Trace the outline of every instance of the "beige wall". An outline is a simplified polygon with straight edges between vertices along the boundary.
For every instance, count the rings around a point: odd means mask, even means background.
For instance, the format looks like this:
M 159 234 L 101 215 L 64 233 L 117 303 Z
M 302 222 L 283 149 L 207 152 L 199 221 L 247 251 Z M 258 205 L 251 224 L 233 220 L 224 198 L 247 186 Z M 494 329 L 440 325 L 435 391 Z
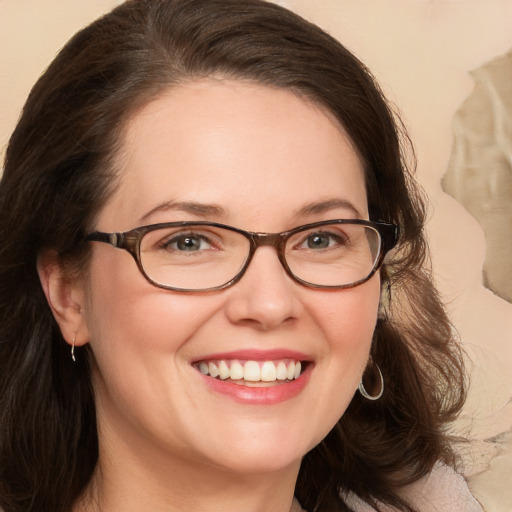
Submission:
M 453 141 L 452 122 L 454 114 L 475 87 L 469 72 L 512 50 L 512 2 L 481 0 L 290 0 L 282 2 L 328 30 L 356 53 L 374 72 L 388 95 L 399 107 L 409 128 L 417 151 L 419 179 L 429 195 L 431 206 L 429 229 L 434 269 L 438 285 L 470 359 L 472 386 L 464 414 L 457 426 L 458 432 L 470 434 L 475 441 L 466 450 L 466 469 L 473 492 L 484 505 L 487 512 L 512 512 L 512 341 L 512 304 L 497 297 L 482 286 L 482 270 L 485 253 L 485 237 L 480 225 L 458 202 L 442 192 L 440 181 L 447 168 Z M 512 169 L 512 154 L 509 154 L 509 169 Z M 504 236 L 512 237 L 512 226 Z M 502 258 L 512 258 L 511 254 L 503 254 Z
M 435 274 L 440 289 L 470 357 L 473 384 L 465 413 L 457 425 L 459 431 L 471 434 L 476 441 L 466 451 L 467 471 L 473 491 L 489 512 L 511 512 L 512 506 L 512 305 L 496 297 L 482 286 L 481 270 L 485 252 L 484 234 L 478 223 L 453 199 L 442 192 L 440 182 L 448 163 L 453 139 L 451 126 L 453 115 L 474 87 L 468 72 L 512 49 L 512 0 L 289 0 L 278 2 L 295 10 L 328 30 L 350 48 L 373 70 L 386 92 L 402 111 L 417 149 L 419 178 L 431 200 L 429 229 Z M 2 154 L 30 86 L 68 37 L 81 26 L 119 2 L 104 0 L 0 0 L 0 150 Z

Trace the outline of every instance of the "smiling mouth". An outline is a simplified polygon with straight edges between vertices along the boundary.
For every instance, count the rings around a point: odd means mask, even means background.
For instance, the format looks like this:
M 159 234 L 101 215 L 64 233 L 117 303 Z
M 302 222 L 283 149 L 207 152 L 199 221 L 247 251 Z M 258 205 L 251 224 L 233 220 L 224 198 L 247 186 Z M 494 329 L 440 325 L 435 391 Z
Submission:
M 307 363 L 292 359 L 287 358 L 285 359 L 260 361 L 252 360 L 219 360 L 199 361 L 193 365 L 196 369 L 204 375 L 223 381 L 227 381 L 251 387 L 257 387 L 288 383 L 299 378 L 304 370 Z

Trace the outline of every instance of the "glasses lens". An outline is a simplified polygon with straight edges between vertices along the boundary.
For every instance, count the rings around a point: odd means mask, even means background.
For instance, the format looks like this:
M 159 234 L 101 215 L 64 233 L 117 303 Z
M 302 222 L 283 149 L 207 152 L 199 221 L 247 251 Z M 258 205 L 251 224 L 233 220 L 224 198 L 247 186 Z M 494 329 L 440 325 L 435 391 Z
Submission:
M 250 252 L 250 241 L 242 234 L 229 228 L 200 224 L 188 226 L 163 227 L 149 231 L 141 238 L 140 251 L 140 260 L 144 271 L 151 281 L 161 286 L 181 290 L 202 290 L 221 287 L 237 276 L 244 267 Z M 379 232 L 371 226 L 348 223 L 333 223 L 300 230 L 288 238 L 284 251 L 285 260 L 292 274 L 302 281 L 316 286 L 331 287 L 348 286 L 363 280 L 372 273 L 379 259 L 381 248 L 381 238 Z
M 239 233 L 227 229 L 209 225 L 188 225 L 184 226 L 159 228 L 146 233 L 141 241 L 140 250 L 140 260 L 146 274 L 151 280 L 160 285 L 173 288 L 187 290 L 203 290 L 221 286 L 235 277 L 241 270 L 249 254 L 250 246 L 249 240 Z
M 350 285 L 366 278 L 372 273 L 378 261 L 381 248 L 381 238 L 379 232 L 373 228 L 365 225 L 345 223 L 333 223 L 303 230 L 293 235 L 287 242 L 285 253 L 285 259 L 292 273 L 301 280 L 314 285 L 330 287 Z

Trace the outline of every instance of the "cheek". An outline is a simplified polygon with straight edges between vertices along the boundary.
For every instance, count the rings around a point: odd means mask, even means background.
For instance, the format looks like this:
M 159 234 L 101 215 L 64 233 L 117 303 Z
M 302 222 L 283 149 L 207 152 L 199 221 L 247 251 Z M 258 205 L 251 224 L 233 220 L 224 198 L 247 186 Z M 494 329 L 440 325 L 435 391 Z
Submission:
M 142 361 L 156 360 L 170 351 L 178 351 L 196 331 L 204 320 L 215 311 L 215 304 L 205 304 L 199 309 L 193 299 L 183 294 L 173 294 L 150 285 L 140 273 L 130 256 L 119 251 L 111 250 L 112 254 L 103 254 L 92 260 L 86 318 L 89 329 L 91 346 L 96 358 L 111 362 L 122 358 L 127 370 L 130 366 L 136 366 Z
M 325 348 L 318 363 L 323 381 L 322 386 L 326 392 L 322 393 L 325 434 L 336 423 L 346 410 L 356 391 L 362 374 L 367 362 L 375 328 L 378 310 L 380 293 L 380 282 L 376 279 L 356 288 L 335 293 L 327 300 L 322 308 L 317 308 L 316 323 L 322 328 L 323 337 L 326 341 Z
M 318 308 L 318 323 L 323 326 L 325 336 L 329 343 L 330 350 L 337 353 L 344 353 L 346 357 L 350 359 L 354 357 L 361 358 L 361 354 L 367 357 L 376 323 L 380 296 L 380 284 L 378 279 L 375 279 L 355 288 L 337 292 L 325 302 L 322 308 Z
M 206 297 L 200 308 L 194 297 L 166 292 L 151 285 L 141 276 L 134 262 L 119 256 L 119 252 L 113 251 L 117 259 L 102 254 L 101 263 L 92 262 L 86 317 L 90 334 L 89 343 L 94 354 L 93 377 L 99 421 L 109 424 L 114 429 L 121 429 L 128 425 L 141 425 L 153 432 L 159 432 L 162 438 L 178 437 L 185 434 L 176 425 L 174 434 L 165 433 L 168 425 L 174 425 L 185 403 L 191 403 L 193 398 L 186 385 L 190 365 L 184 363 L 187 359 L 187 348 L 197 331 L 219 307 Z

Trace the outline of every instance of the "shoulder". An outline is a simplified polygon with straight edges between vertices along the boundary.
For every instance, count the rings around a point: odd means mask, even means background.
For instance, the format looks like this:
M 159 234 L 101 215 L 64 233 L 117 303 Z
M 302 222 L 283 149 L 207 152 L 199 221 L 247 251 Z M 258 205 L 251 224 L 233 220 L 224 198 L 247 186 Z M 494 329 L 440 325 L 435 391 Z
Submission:
M 452 468 L 438 463 L 430 474 L 403 489 L 401 494 L 413 507 L 422 512 L 435 512 L 453 510 L 460 512 L 483 512 L 483 508 L 472 495 L 463 476 L 457 473 Z M 352 494 L 346 501 L 356 512 L 374 512 L 374 509 Z M 393 508 L 383 507 L 382 512 L 394 512 Z
M 441 464 L 437 464 L 429 475 L 409 486 L 404 491 L 404 497 L 420 510 L 427 512 L 436 512 L 440 510 L 456 510 L 462 512 L 483 512 L 483 508 L 470 492 L 465 478 L 450 467 Z

